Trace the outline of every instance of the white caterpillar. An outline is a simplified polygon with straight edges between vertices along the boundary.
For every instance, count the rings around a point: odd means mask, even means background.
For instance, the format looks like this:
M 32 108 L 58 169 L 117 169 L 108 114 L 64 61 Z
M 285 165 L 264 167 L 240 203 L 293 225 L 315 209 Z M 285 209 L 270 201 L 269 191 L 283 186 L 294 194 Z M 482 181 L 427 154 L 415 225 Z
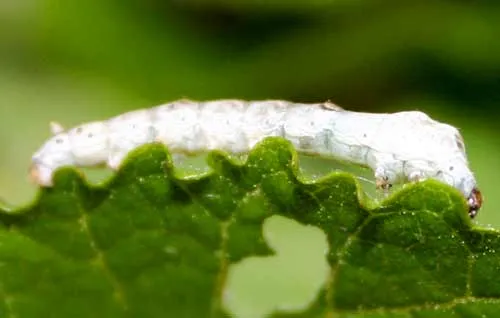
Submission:
M 429 178 L 437 179 L 458 189 L 465 197 L 469 206 L 469 215 L 474 218 L 482 204 L 482 197 L 473 174 L 469 168 L 462 137 L 455 127 L 435 121 L 422 112 L 411 111 L 388 114 L 375 114 L 346 111 L 331 103 L 301 104 L 275 100 L 250 102 L 238 100 L 220 100 L 208 102 L 181 100 L 152 108 L 129 112 L 106 121 L 88 123 L 66 131 L 57 123 L 52 124 L 53 136 L 33 155 L 30 176 L 40 186 L 51 186 L 54 171 L 61 166 L 90 166 L 106 163 L 111 169 L 117 169 L 127 154 L 136 147 L 147 143 L 160 142 L 168 146 L 169 150 L 174 153 L 194 154 L 216 149 L 234 153 L 248 152 L 256 143 L 269 136 L 278 136 L 289 140 L 299 152 L 329 157 L 369 167 L 374 171 L 377 187 L 387 189 L 394 183 L 414 182 Z

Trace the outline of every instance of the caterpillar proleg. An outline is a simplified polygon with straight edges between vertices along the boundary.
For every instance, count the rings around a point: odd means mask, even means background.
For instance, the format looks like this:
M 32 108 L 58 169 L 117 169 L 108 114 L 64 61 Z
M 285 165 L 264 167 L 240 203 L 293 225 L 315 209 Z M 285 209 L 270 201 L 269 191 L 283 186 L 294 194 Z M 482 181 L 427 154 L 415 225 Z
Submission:
M 30 171 L 31 178 L 40 186 L 51 186 L 54 171 L 61 166 L 92 166 L 104 163 L 112 169 L 117 169 L 127 154 L 136 147 L 147 143 L 160 142 L 166 145 L 172 153 L 195 154 L 217 149 L 237 154 L 248 152 L 256 143 L 269 136 L 278 136 L 289 140 L 299 152 L 332 158 L 371 168 L 374 172 L 377 187 L 387 189 L 393 184 L 419 181 L 430 178 L 438 180 L 457 188 L 467 200 L 470 216 L 474 218 L 482 204 L 482 197 L 473 174 L 469 168 L 463 140 L 458 130 L 453 126 L 435 121 L 420 111 L 410 111 L 377 114 L 347 111 L 329 102 L 312 104 L 305 104 L 276 100 L 259 101 L 221 100 L 202 102 L 181 100 L 151 108 L 129 112 L 105 121 L 86 123 L 66 131 L 59 123 L 51 123 L 52 137 L 33 155 Z

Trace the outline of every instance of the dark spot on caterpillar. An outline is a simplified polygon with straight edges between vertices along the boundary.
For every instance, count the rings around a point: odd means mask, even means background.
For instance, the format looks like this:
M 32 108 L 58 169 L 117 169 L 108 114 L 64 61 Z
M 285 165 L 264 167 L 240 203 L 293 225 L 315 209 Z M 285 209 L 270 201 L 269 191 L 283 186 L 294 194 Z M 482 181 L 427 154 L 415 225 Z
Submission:
M 453 171 L 454 169 L 453 165 L 452 167 L 451 165 L 449 168 L 449 171 Z
M 367 137 L 366 133 L 364 133 L 363 136 L 365 139 Z
M 59 138 L 58 138 L 55 140 L 57 144 L 59 144 L 63 143 L 63 140 Z
M 88 138 L 92 138 L 93 136 L 93 134 L 92 133 L 88 133 Z
M 76 129 L 76 133 L 79 133 L 77 134 L 82 133 L 83 130 L 82 127 L 77 127 Z

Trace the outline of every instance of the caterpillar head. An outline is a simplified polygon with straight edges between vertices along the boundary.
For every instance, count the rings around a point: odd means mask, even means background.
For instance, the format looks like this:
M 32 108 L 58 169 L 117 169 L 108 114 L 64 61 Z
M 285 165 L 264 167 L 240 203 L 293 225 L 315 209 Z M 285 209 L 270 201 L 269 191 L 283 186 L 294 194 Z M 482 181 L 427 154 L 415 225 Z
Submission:
M 463 138 L 455 127 L 449 128 L 452 133 L 447 145 L 450 149 L 447 153 L 451 154 L 448 158 L 441 161 L 440 168 L 438 174 L 438 178 L 458 189 L 464 196 L 467 202 L 469 209 L 469 215 L 472 219 L 478 214 L 483 202 L 483 198 L 480 190 L 478 189 L 475 177 L 468 165 L 468 163 Z

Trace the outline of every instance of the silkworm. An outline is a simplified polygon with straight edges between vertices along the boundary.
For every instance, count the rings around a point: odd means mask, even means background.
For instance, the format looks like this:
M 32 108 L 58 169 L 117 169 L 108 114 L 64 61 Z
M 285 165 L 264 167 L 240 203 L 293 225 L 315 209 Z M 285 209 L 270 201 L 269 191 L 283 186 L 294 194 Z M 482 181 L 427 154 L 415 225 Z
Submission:
M 33 156 L 30 171 L 31 178 L 40 186 L 52 187 L 54 170 L 63 166 L 91 166 L 103 164 L 116 170 L 130 151 L 145 143 L 160 142 L 167 146 L 172 153 L 195 154 L 217 149 L 237 154 L 247 152 L 257 143 L 268 136 L 278 136 L 289 140 L 300 153 L 318 155 L 372 168 L 378 189 L 388 189 L 393 184 L 421 181 L 430 178 L 438 180 L 454 187 L 462 193 L 467 201 L 470 216 L 474 217 L 482 206 L 482 196 L 477 187 L 475 178 L 469 167 L 463 140 L 458 130 L 453 126 L 435 121 L 423 112 L 411 111 L 378 114 L 347 111 L 329 102 L 312 104 L 303 104 L 277 100 L 257 101 L 223 100 L 204 102 L 181 100 L 151 108 L 129 112 L 102 122 L 90 122 L 65 131 L 61 124 L 51 123 L 52 136 Z

